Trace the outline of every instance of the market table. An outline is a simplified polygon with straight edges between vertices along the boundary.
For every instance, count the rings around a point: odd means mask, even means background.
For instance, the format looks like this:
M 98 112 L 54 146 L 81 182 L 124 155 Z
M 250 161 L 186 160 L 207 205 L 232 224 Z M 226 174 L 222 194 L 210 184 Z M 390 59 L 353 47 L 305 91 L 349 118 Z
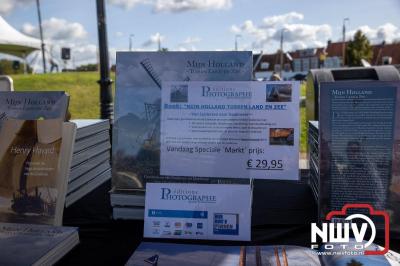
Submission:
M 124 265 L 143 239 L 143 221 L 133 221 L 112 220 L 110 201 L 108 192 L 112 185 L 108 181 L 78 202 L 64 211 L 64 225 L 76 226 L 80 227 L 80 244 L 62 259 L 57 265 Z M 264 208 L 266 194 L 273 198 L 279 186 L 288 186 L 288 183 L 271 182 L 256 183 L 253 196 L 252 243 L 216 241 L 173 240 L 174 243 L 231 245 L 296 245 L 310 247 L 310 223 L 298 224 L 265 224 L 266 218 L 277 219 L 282 212 L 269 208 Z M 316 212 L 316 206 L 311 197 L 305 199 L 309 204 L 308 214 L 303 211 L 297 213 L 297 220 L 301 215 L 305 219 L 310 219 L 312 213 Z M 400 241 L 392 239 L 390 249 L 400 252 Z M 270 206 L 278 208 L 279 202 L 279 197 L 276 202 L 270 202 Z M 307 187 L 299 185 L 297 197 L 301 195 L 301 190 Z M 296 215 L 295 205 L 290 215 Z M 160 242 L 171 242 L 171 240 L 156 240 Z M 292 199 L 296 201 L 296 194 L 294 194 Z M 382 240 L 378 240 L 377 244 L 382 244 Z

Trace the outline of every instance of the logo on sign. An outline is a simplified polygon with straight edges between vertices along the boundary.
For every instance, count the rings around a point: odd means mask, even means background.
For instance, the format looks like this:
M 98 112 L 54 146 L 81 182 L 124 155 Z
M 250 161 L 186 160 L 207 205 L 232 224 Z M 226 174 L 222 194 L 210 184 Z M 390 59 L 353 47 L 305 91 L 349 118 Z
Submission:
M 327 214 L 326 220 L 331 222 L 322 223 L 321 228 L 315 223 L 311 223 L 311 248 L 316 249 L 320 247 L 317 243 L 319 238 L 323 244 L 323 248 L 326 250 L 331 250 L 335 248 L 338 248 L 344 251 L 349 249 L 352 250 L 363 251 L 364 255 L 382 255 L 388 252 L 389 248 L 389 216 L 387 212 L 374 210 L 370 204 L 347 204 L 339 211 L 332 211 Z M 376 227 L 373 221 L 370 217 L 382 217 L 384 220 L 385 245 L 383 250 L 367 250 L 373 243 L 376 237 Z M 358 213 L 356 214 L 347 215 L 349 209 L 367 209 L 370 216 Z M 350 246 L 350 232 L 353 235 L 356 242 L 354 245 Z M 337 216 L 345 218 L 339 220 L 343 222 L 333 222 Z M 367 235 L 367 229 L 370 233 Z M 364 238 L 368 235 L 368 239 Z
M 194 190 L 176 189 L 172 190 L 169 188 L 161 188 L 161 200 L 183 201 L 187 201 L 190 203 L 196 203 L 194 202 L 203 203 L 216 203 L 216 196 L 214 195 L 203 195 L 198 192 L 198 191 Z

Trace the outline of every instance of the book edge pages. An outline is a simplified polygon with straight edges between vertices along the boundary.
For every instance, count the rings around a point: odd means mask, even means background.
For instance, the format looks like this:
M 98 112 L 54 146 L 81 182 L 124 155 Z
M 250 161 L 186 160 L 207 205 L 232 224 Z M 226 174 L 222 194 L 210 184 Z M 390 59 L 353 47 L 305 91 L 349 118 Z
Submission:
M 32 265 L 34 266 L 49 265 L 53 265 L 55 264 L 71 251 L 80 243 L 79 234 L 78 230 L 74 230 L 73 232 L 60 243 Z
M 60 166 L 58 178 L 59 182 L 60 181 L 57 201 L 56 214 L 55 218 L 54 225 L 62 225 L 62 221 L 64 206 L 66 198 L 67 187 L 72 159 L 74 142 L 75 142 L 76 128 L 76 124 L 69 122 L 63 122 L 62 142 L 60 158 Z

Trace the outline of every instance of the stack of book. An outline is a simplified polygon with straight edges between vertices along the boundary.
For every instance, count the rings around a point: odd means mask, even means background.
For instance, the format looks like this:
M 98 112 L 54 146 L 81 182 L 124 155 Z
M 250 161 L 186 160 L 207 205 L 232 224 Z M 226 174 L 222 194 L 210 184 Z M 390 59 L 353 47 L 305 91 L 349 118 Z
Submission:
M 113 219 L 132 220 L 144 220 L 144 214 L 145 198 L 144 191 L 130 191 L 132 192 L 124 191 L 120 192 L 113 189 L 110 194 L 110 199 L 113 210 Z
M 318 121 L 309 121 L 308 134 L 309 155 L 310 173 L 310 185 L 314 195 L 316 202 L 318 202 L 319 196 L 319 140 Z
M 109 120 L 75 120 L 71 121 L 77 125 L 77 130 L 75 140 L 70 173 L 68 183 L 66 202 L 66 207 L 68 207 L 80 199 L 111 178 L 110 151 L 111 147 L 110 140 L 110 125 Z
M 69 122 L 65 122 L 68 112 L 69 95 L 63 92 L 0 92 L 0 248 L 0 265 L 53 265 L 79 243 L 78 229 L 74 227 L 62 227 L 63 215 L 69 172 L 71 165 L 76 129 L 76 124 Z
M 73 249 L 79 242 L 78 228 L 74 227 L 66 227 L 34 224 L 0 223 L 0 244 L 2 248 L 0 250 L 0 265 L 53 265 Z

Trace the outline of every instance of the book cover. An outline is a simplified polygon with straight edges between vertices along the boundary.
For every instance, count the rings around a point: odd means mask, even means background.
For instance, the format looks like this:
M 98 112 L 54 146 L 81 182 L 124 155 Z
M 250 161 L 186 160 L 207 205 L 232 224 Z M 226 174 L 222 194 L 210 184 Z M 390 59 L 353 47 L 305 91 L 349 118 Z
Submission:
M 78 229 L 73 227 L 61 227 L 42 225 L 22 224 L 4 223 L 0 223 L 0 264 L 4 266 L 19 265 L 49 265 L 55 262 L 56 258 L 60 258 L 74 246 L 79 243 Z
M 161 83 L 167 81 L 248 81 L 252 79 L 252 52 L 122 52 L 117 52 L 117 61 L 115 120 L 113 131 L 113 186 L 117 189 L 143 189 L 147 178 L 153 176 L 159 176 L 160 166 L 160 123 Z
M 55 119 L 59 118 L 65 120 L 66 119 L 69 101 L 69 96 L 64 92 L 51 91 L 53 92 L 0 92 L 0 128 L 3 119 L 9 118 L 31 120 L 42 118 L 45 119 Z
M 179 244 L 162 243 L 142 242 L 135 252 L 126 264 L 127 266 L 160 265 L 167 266 L 186 265 L 201 266 L 205 265 L 214 266 L 222 266 L 239 265 L 241 253 L 241 249 L 240 246 L 215 246 L 201 245 Z M 153 263 L 157 261 L 158 264 Z
M 399 210 L 400 202 L 400 82 L 367 81 L 342 81 L 344 82 L 321 83 L 320 101 L 319 142 L 319 167 L 320 173 L 319 198 L 320 218 L 324 219 L 328 212 L 332 210 L 341 210 L 345 204 L 356 203 L 366 203 L 371 205 L 377 210 L 386 210 L 390 215 L 390 230 L 400 230 L 400 214 Z M 378 228 L 383 228 L 383 219 L 377 216 L 372 216 Z
M 65 123 L 59 119 L 35 120 L 19 120 L 9 119 L 4 121 L 3 125 L 0 131 L 0 182 L 0 221 L 4 222 L 61 225 L 63 205 L 65 198 L 65 193 L 72 153 L 75 125 L 71 123 Z

